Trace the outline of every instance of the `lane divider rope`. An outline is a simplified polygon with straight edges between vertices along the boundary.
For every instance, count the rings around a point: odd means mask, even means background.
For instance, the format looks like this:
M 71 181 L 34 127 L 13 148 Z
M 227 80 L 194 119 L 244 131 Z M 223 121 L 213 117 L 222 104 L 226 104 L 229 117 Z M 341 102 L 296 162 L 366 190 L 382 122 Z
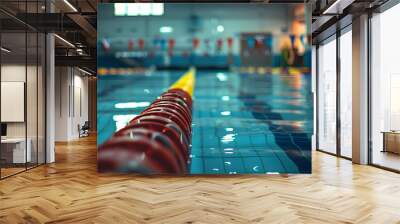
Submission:
M 188 172 L 190 161 L 191 133 L 193 94 L 195 83 L 195 69 L 191 68 L 177 81 L 170 87 L 168 91 L 162 94 L 147 108 L 138 116 L 134 118 L 123 128 L 119 130 L 106 142 L 99 146 L 98 153 L 98 172 L 133 172 L 149 174 L 184 174 Z

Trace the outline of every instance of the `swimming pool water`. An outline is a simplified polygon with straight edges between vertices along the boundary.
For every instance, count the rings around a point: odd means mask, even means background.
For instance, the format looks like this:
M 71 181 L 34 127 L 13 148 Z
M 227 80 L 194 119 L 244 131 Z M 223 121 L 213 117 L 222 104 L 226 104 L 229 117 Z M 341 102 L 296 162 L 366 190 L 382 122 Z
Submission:
M 192 134 L 192 142 L 190 172 L 194 174 L 231 174 L 254 173 L 311 173 L 311 136 L 313 132 L 313 100 L 311 92 L 311 76 L 307 74 L 302 75 L 242 74 L 224 71 L 198 71 L 196 75 L 196 82 L 194 96 Z M 135 115 L 139 114 L 142 110 L 181 76 L 185 72 L 161 72 L 157 71 L 139 75 L 118 75 L 100 76 L 98 84 L 98 143 L 100 144 L 110 137 L 117 127 L 122 126 Z

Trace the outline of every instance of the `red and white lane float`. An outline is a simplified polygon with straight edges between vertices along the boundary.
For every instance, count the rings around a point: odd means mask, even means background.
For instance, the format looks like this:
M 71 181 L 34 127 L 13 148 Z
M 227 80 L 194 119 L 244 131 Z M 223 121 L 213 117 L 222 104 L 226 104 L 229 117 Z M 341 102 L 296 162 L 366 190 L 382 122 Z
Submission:
M 138 116 L 134 118 L 123 128 L 119 130 L 107 141 L 98 147 L 98 168 L 99 172 L 131 172 L 147 174 L 184 174 L 188 173 L 188 167 L 190 163 L 191 126 L 192 118 L 192 97 L 195 80 L 195 69 L 190 69 L 166 92 L 159 97 L 147 108 Z

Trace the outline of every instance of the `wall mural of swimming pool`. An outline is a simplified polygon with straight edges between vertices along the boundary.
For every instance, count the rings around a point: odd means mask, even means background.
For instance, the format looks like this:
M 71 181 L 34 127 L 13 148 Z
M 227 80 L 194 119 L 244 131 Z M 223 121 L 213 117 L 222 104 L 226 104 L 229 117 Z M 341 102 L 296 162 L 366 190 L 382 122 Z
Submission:
M 187 3 L 183 4 L 143 3 L 98 4 L 98 80 L 97 84 L 98 106 L 98 172 L 183 175 L 192 174 L 311 174 L 311 139 L 313 132 L 313 99 L 310 69 L 309 23 L 306 16 L 309 10 L 302 4 L 231 4 Z

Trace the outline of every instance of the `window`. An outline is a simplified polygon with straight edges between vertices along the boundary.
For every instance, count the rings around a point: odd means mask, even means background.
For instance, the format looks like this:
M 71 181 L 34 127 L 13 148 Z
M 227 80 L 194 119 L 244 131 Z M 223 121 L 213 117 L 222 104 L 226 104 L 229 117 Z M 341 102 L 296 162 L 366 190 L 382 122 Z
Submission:
M 344 32 L 340 37 L 340 123 L 340 154 L 345 157 L 352 158 L 352 38 L 351 25 L 349 30 Z
M 371 106 L 370 117 L 371 123 L 370 128 L 372 145 L 371 152 L 371 159 L 373 164 L 397 170 L 400 170 L 400 105 L 399 101 L 400 91 L 400 73 L 399 60 L 400 44 L 399 46 L 400 33 L 399 29 L 395 29 L 398 25 L 398 21 L 400 21 L 400 4 L 399 4 L 379 14 L 375 14 L 371 19 L 371 69 Z
M 114 15 L 117 16 L 160 16 L 164 14 L 164 4 L 162 3 L 115 3 L 114 6 Z
M 318 149 L 328 152 L 332 153 L 336 153 L 336 136 L 337 131 L 336 126 L 336 78 L 337 74 L 336 69 L 336 39 L 332 38 L 333 39 L 319 46 L 318 51 L 318 113 Z

